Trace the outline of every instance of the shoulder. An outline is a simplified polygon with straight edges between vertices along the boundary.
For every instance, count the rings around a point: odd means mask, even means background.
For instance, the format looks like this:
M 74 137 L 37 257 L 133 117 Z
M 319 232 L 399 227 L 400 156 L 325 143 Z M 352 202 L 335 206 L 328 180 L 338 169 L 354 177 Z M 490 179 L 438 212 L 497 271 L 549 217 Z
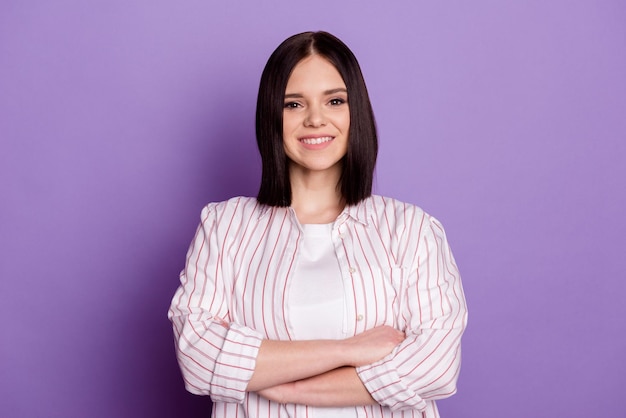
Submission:
M 215 202 L 211 202 L 205 205 L 201 212 L 201 217 L 203 222 L 208 219 L 219 220 L 225 218 L 248 218 L 256 216 L 257 218 L 270 208 L 258 202 L 256 198 L 252 197 L 237 196 L 224 201 Z
M 425 211 L 420 207 L 414 204 L 389 197 L 377 195 L 373 195 L 361 203 L 365 206 L 369 218 L 376 226 L 389 228 L 397 233 L 407 232 L 408 233 L 421 235 L 424 233 L 444 234 L 443 226 L 436 218 Z
M 445 231 L 441 223 L 434 217 L 416 205 L 391 198 L 379 196 L 373 196 L 369 198 L 370 214 L 370 224 L 376 231 L 381 240 L 387 243 L 392 253 L 395 254 L 398 265 L 413 266 L 421 260 L 428 259 L 429 254 L 441 254 L 446 257 L 452 257 Z
M 259 203 L 256 198 L 252 197 L 241 196 L 237 196 L 223 201 L 211 202 L 206 205 L 203 210 L 216 211 L 220 211 L 229 210 L 234 211 L 257 210 L 266 207 Z
M 420 207 L 412 203 L 404 202 L 394 198 L 377 195 L 372 195 L 370 198 L 366 199 L 363 203 L 367 208 L 368 213 L 372 219 L 376 220 L 387 219 L 385 220 L 408 221 L 414 218 L 430 218 L 430 216 Z

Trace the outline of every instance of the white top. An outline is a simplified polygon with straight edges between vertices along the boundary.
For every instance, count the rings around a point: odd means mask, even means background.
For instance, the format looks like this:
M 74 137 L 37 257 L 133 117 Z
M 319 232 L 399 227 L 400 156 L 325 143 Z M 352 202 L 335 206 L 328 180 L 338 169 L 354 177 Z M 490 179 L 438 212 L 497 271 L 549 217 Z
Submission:
M 290 286 L 290 290 L 287 302 L 290 314 L 289 319 L 296 340 L 329 339 L 339 339 L 344 338 L 343 329 L 345 312 L 344 301 L 344 293 L 340 268 L 333 246 L 331 238 L 332 224 L 305 224 L 303 228 L 303 237 L 301 251 Z
M 344 338 L 345 304 L 343 281 L 339 264 L 332 242 L 332 224 L 304 224 L 303 229 L 303 236 L 299 258 L 293 276 L 288 295 L 287 304 L 290 313 L 289 320 L 296 340 L 325 339 L 339 339 Z M 309 418 L 340 418 L 357 417 L 355 407 L 341 408 L 311 408 L 309 410 Z

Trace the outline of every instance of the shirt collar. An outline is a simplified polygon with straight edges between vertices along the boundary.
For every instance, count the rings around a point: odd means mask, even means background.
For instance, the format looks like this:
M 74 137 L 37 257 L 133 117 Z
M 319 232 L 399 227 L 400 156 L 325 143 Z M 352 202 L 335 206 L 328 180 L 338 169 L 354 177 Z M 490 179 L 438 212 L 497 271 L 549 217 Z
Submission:
M 271 210 L 273 207 L 268 205 L 262 204 L 257 201 L 257 205 L 259 205 L 258 213 L 258 217 L 259 221 L 261 219 L 271 212 Z
M 372 204 L 371 197 L 369 197 L 354 205 L 346 206 L 343 211 L 339 218 L 348 217 L 362 224 L 367 226 L 368 224 L 369 217 L 372 212 Z
M 349 218 L 362 224 L 367 226 L 370 214 L 372 213 L 372 198 L 369 197 L 354 205 L 346 206 L 338 218 L 338 220 Z M 292 208 L 284 208 L 274 207 L 267 205 L 260 205 L 258 219 L 261 219 L 271 213 L 272 209 L 284 209 L 292 211 Z

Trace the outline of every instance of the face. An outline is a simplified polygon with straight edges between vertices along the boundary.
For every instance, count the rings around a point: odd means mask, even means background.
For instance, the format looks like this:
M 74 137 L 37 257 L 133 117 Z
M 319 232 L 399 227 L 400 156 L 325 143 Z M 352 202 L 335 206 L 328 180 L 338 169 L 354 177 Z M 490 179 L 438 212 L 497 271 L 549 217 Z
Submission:
M 319 55 L 311 55 L 298 63 L 293 70 L 286 87 L 283 115 L 283 135 L 285 152 L 290 160 L 291 168 L 307 173 L 324 171 L 340 173 L 341 161 L 347 151 L 350 120 L 347 89 L 341 75 L 331 63 Z

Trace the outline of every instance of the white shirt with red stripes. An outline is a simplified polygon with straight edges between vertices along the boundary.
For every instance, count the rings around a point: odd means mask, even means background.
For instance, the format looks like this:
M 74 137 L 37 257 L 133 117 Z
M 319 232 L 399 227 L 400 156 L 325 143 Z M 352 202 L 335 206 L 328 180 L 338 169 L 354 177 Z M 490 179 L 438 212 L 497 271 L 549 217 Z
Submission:
M 379 418 L 408 417 L 433 418 L 439 415 L 434 401 L 455 394 L 461 359 L 460 341 L 467 322 L 467 310 L 459 273 L 441 224 L 416 206 L 380 196 L 373 196 L 356 205 L 346 207 L 333 224 L 331 236 L 343 280 L 345 299 L 345 332 L 354 335 L 380 325 L 389 325 L 405 332 L 407 338 L 387 356 L 376 363 L 358 368 L 357 373 L 378 405 L 356 407 L 358 417 Z M 257 353 L 262 339 L 291 340 L 298 332 L 292 328 L 287 299 L 299 257 L 303 231 L 292 208 L 270 207 L 259 204 L 254 198 L 238 197 L 222 202 L 209 204 L 202 211 L 200 224 L 187 254 L 186 264 L 180 276 L 181 284 L 174 295 L 168 315 L 173 324 L 178 360 L 187 390 L 193 393 L 212 396 L 214 418 L 239 417 L 315 417 L 315 409 L 304 405 L 278 404 L 245 390 L 254 370 Z

